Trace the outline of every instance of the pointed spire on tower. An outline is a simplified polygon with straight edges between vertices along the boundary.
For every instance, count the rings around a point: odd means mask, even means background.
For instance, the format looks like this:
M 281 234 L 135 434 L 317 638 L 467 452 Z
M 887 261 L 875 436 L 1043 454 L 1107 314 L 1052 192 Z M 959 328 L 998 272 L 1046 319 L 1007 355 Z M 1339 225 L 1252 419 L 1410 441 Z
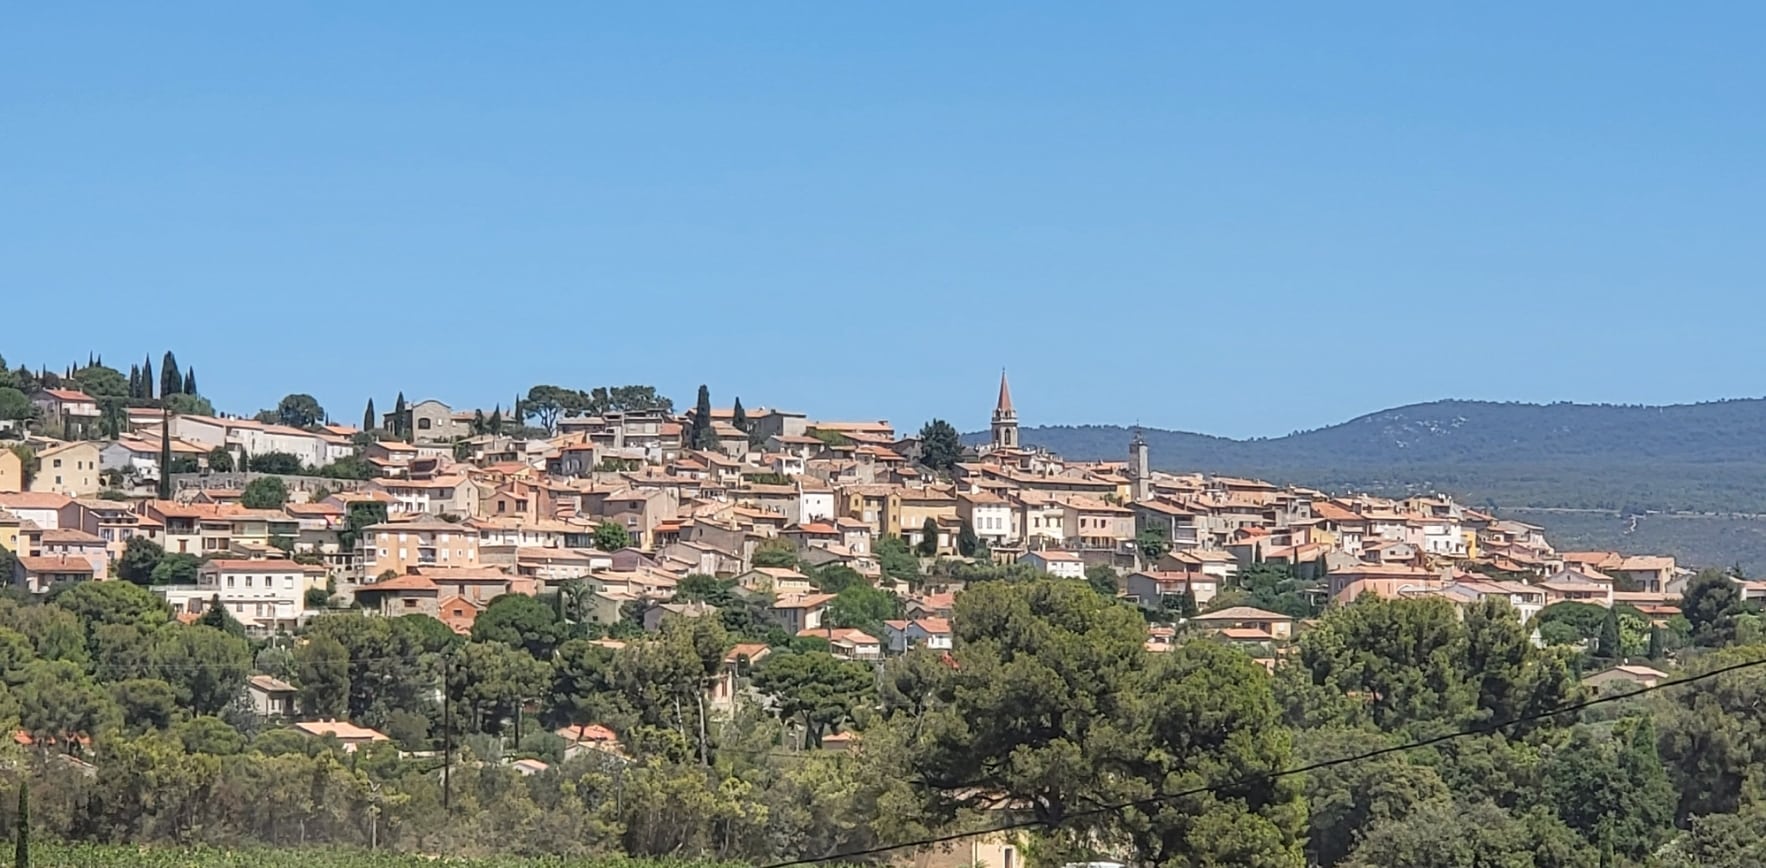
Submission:
M 998 400 L 992 416 L 992 443 L 995 448 L 1017 449 L 1019 446 L 1018 425 L 1005 372 L 1002 368 Z

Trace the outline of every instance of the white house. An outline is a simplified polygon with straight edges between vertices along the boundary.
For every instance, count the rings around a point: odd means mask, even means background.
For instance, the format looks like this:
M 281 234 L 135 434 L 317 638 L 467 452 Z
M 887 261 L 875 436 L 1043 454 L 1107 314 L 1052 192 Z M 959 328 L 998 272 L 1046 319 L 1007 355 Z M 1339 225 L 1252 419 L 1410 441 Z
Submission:
M 198 570 L 198 582 L 194 585 L 154 586 L 154 591 L 164 597 L 175 612 L 200 613 L 215 599 L 249 630 L 259 633 L 270 633 L 280 629 L 293 631 L 305 606 L 305 595 L 309 589 L 326 587 L 326 571 L 322 566 L 301 564 L 285 559 L 249 560 L 218 559 L 205 562 Z
M 1015 538 L 1013 509 L 1010 503 L 998 495 L 985 491 L 958 494 L 959 516 L 969 523 L 976 536 L 991 546 L 1001 545 Z
M 1080 579 L 1085 577 L 1085 564 L 1080 556 L 1071 552 L 1056 550 L 1026 552 L 1017 559 L 1018 563 L 1025 564 L 1032 568 L 1060 578 Z
M 292 454 L 309 466 L 320 467 L 353 454 L 355 448 L 347 438 L 327 433 L 313 433 L 285 426 L 262 423 L 253 420 L 233 419 L 199 416 L 172 416 L 170 424 L 173 436 L 209 449 L 224 447 L 234 450 L 242 448 L 252 457 L 272 452 Z
M 953 646 L 953 636 L 949 619 L 934 617 L 924 617 L 910 620 L 892 620 L 884 622 L 887 645 L 891 653 L 903 653 L 911 648 L 922 647 L 932 650 L 950 650 Z

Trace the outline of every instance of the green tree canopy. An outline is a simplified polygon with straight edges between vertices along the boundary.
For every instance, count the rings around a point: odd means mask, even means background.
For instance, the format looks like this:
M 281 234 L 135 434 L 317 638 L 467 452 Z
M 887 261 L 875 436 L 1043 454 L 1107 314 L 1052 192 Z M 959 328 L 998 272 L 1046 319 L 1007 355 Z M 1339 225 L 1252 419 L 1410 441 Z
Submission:
M 927 467 L 940 472 L 948 472 L 962 459 L 963 449 L 959 434 L 953 425 L 941 419 L 932 419 L 925 424 L 919 432 L 920 446 L 920 461 Z
M 116 570 L 118 578 L 141 585 L 151 584 L 153 571 L 165 556 L 164 550 L 159 544 L 144 536 L 133 536 L 126 542 L 123 554 L 117 561 Z
M 840 660 L 825 652 L 784 652 L 771 654 L 754 669 L 753 682 L 756 689 L 774 698 L 780 714 L 796 721 L 803 731 L 810 746 L 820 746 L 823 737 L 851 718 L 855 709 L 862 705 L 872 690 L 874 679 L 869 667 L 857 662 Z
M 325 410 L 312 395 L 301 393 L 287 395 L 279 402 L 275 411 L 276 420 L 282 425 L 304 429 L 320 425 L 326 418 Z
M 632 542 L 630 533 L 622 526 L 611 521 L 598 524 L 594 530 L 592 539 L 596 548 L 602 551 L 612 552 L 631 546 Z
M 289 495 L 286 485 L 279 477 L 267 476 L 252 480 L 244 490 L 241 500 L 243 506 L 254 509 L 279 509 L 287 504 Z
M 496 642 L 523 650 L 531 656 L 540 660 L 548 659 L 554 649 L 564 636 L 564 628 L 555 609 L 532 596 L 523 594 L 504 594 L 493 599 L 473 622 L 472 637 L 475 642 Z

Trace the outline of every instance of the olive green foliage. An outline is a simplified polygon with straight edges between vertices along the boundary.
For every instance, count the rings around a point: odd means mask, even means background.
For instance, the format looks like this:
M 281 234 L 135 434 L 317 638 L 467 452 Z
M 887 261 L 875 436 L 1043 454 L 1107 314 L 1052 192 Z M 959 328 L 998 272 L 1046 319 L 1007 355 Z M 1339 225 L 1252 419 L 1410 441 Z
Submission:
M 1083 581 L 1057 580 L 1015 567 L 940 562 L 926 579 L 899 540 L 881 545 L 910 560 L 916 582 L 961 576 L 950 651 L 915 650 L 874 665 L 837 659 L 824 641 L 784 634 L 763 596 L 708 575 L 683 578 L 676 597 L 717 605 L 716 616 L 664 618 L 655 633 L 624 620 L 607 643 L 580 586 L 550 598 L 504 597 L 490 603 L 466 637 L 424 614 L 390 618 L 334 610 L 316 614 L 298 636 L 256 641 L 218 626 L 180 624 L 147 589 L 125 581 L 68 585 L 41 601 L 0 600 L 0 718 L 31 740 L 0 749 L 0 806 L 29 780 L 36 864 L 282 864 L 356 864 L 342 849 L 384 851 L 385 866 L 412 854 L 502 859 L 551 856 L 597 864 L 651 857 L 768 863 L 971 829 L 1007 818 L 1026 820 L 1024 853 L 1052 864 L 1125 855 L 1151 866 L 1752 865 L 1766 849 L 1766 742 L 1756 718 L 1766 703 L 1766 666 L 1578 713 L 1540 716 L 1584 696 L 1569 667 L 1588 651 L 1537 646 L 1513 610 L 1497 599 L 1459 610 L 1439 599 L 1373 600 L 1325 611 L 1272 666 L 1200 633 L 1182 633 L 1171 651 L 1149 652 L 1142 612 Z M 252 713 L 240 697 L 253 672 L 292 682 L 307 717 L 334 717 L 381 729 L 391 740 L 352 752 Z M 803 570 L 834 597 L 827 623 L 871 629 L 901 612 L 901 601 L 846 567 Z M 1766 658 L 1766 645 L 1745 645 L 1746 610 L 1725 642 L 1722 604 L 1701 620 L 1711 650 L 1683 649 L 1658 665 L 1695 672 Z M 611 729 L 617 744 L 579 747 L 552 731 L 592 724 Z M 1463 730 L 1476 734 L 1348 762 L 1332 762 Z M 439 748 L 453 751 L 451 812 L 442 806 Z M 1292 576 L 1268 567 L 1247 571 L 1280 598 Z M 1621 649 L 1633 641 L 1625 609 L 1590 625 L 1615 624 Z M 550 767 L 526 776 L 506 764 L 515 757 L 538 757 Z M 91 774 L 69 774 L 64 752 L 90 764 Z M 1546 625 L 1594 620 L 1563 608 Z M 15 815 L 0 810 L 0 833 L 16 833 Z M 1325 762 L 1304 776 L 1276 773 Z

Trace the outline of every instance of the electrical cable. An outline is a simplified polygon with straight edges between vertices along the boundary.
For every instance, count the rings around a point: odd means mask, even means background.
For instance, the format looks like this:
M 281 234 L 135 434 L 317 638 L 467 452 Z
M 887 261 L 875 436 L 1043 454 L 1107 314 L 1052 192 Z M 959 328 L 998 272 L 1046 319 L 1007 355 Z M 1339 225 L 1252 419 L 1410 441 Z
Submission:
M 1694 675 L 1660 682 L 1622 693 L 1611 694 L 1498 722 L 1488 723 L 1432 737 L 1329 760 L 1321 761 L 1227 783 L 1210 785 L 1071 813 L 1066 819 L 1121 812 L 1128 809 L 1153 806 L 1163 802 L 1206 794 L 1215 794 L 1250 785 L 1437 745 L 1457 739 L 1490 734 L 1512 726 L 1548 719 L 1669 688 L 1695 683 L 1730 673 L 1766 664 L 1765 658 L 1724 666 Z M 982 829 L 943 834 L 891 844 L 846 851 L 818 857 L 804 857 L 762 865 L 756 868 L 783 868 L 843 860 L 950 842 L 970 837 L 1045 825 L 1042 820 L 1031 819 L 1008 822 Z

